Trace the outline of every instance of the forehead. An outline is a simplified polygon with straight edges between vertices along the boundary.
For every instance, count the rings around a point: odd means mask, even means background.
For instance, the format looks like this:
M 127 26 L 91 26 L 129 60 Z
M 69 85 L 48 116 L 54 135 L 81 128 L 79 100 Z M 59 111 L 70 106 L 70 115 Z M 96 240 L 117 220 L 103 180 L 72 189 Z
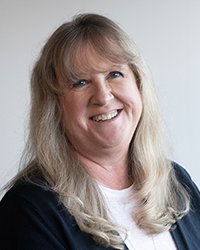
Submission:
M 114 68 L 120 68 L 122 64 L 122 63 L 110 61 L 110 60 L 104 57 L 104 58 L 98 54 L 97 53 L 97 52 L 90 50 L 92 51 L 82 52 L 81 54 L 77 55 L 76 59 L 74 62 L 74 68 L 76 73 L 81 74 L 89 72 L 92 73 L 101 72 L 105 72 L 109 69 Z
M 65 67 L 68 72 L 66 72 L 70 79 L 71 78 L 75 78 L 80 75 L 90 73 L 100 72 L 104 72 L 112 68 L 120 68 L 123 64 L 127 64 L 122 51 L 115 43 L 111 47 L 109 43 L 108 45 L 103 48 L 104 47 L 94 47 L 92 44 L 88 43 L 83 43 L 85 44 L 81 44 L 72 50 L 70 54 L 68 54 L 68 58 L 67 63 Z

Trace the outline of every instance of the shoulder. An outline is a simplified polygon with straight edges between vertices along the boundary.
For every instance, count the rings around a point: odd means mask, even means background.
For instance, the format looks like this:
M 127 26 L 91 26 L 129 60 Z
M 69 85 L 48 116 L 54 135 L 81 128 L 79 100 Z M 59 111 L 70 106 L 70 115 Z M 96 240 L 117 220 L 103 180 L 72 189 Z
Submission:
M 7 192 L 2 199 L 1 202 L 0 208 L 6 206 L 6 207 L 13 204 L 18 205 L 25 203 L 28 205 L 32 206 L 36 209 L 45 205 L 48 203 L 50 206 L 50 204 L 54 204 L 54 205 L 58 203 L 58 199 L 56 195 L 45 182 L 41 179 L 37 179 L 35 178 L 34 180 L 28 181 L 21 180 L 19 181 L 9 190 Z
M 7 192 L 2 199 L 0 203 L 0 215 L 1 221 L 7 223 L 6 221 L 11 219 L 14 224 L 15 221 L 18 226 L 20 221 L 25 223 L 29 221 L 36 223 L 40 223 L 40 221 L 45 221 L 49 223 L 48 220 L 49 217 L 55 216 L 59 217 L 60 213 L 63 209 L 62 208 L 62 204 L 59 200 L 58 196 L 47 186 L 45 182 L 36 179 L 32 181 L 26 181 L 20 180 L 9 190 Z
M 199 249 L 200 239 L 199 235 L 200 227 L 200 193 L 198 188 L 194 182 L 193 181 L 190 175 L 186 170 L 186 169 L 176 163 L 172 163 L 173 167 L 178 181 L 182 184 L 188 193 L 190 200 L 190 209 L 188 213 L 183 217 L 179 220 L 177 221 L 176 225 L 175 230 L 172 231 L 172 234 L 175 240 L 180 248 L 187 249 Z
M 175 172 L 177 178 L 181 181 L 185 182 L 189 182 L 193 181 L 191 179 L 191 177 L 184 167 L 175 162 L 172 162 L 172 165 Z
M 193 181 L 190 175 L 184 167 L 174 162 L 173 161 L 172 165 L 176 176 L 179 182 L 190 192 L 190 190 L 196 192 L 194 193 L 199 194 L 199 190 L 195 183 Z
M 58 195 L 42 182 L 28 182 L 20 181 L 11 188 L 4 196 L 0 203 L 0 219 L 1 223 L 0 232 L 1 237 L 0 242 L 2 249 L 18 249 L 22 250 L 31 249 L 65 250 L 66 249 L 75 250 L 80 249 L 84 250 L 89 249 L 96 249 L 94 250 L 106 249 L 103 247 L 95 244 L 91 236 L 81 231 L 73 217 L 58 198 Z M 113 248 L 105 248 L 109 249 Z
M 199 189 L 192 179 L 190 175 L 186 170 L 185 168 L 174 162 L 173 161 L 172 165 L 174 169 L 177 180 L 179 181 L 186 190 L 188 192 L 189 198 L 190 196 L 191 209 L 194 209 L 195 211 L 199 211 L 199 215 L 200 213 L 200 193 Z
M 61 230 L 60 226 L 64 224 L 69 227 L 73 223 L 73 219 L 71 215 L 65 207 L 56 192 L 53 191 L 47 183 L 43 179 L 39 178 L 35 178 L 28 181 L 20 180 L 5 194 L 0 203 L 0 220 L 7 228 L 8 225 L 17 227 L 15 229 L 16 231 L 18 227 L 24 229 L 28 226 L 31 233 L 32 226 L 46 228 L 53 230 L 53 229 Z
M 67 237 L 68 235 L 63 236 L 63 224 L 65 224 L 65 228 L 72 227 L 71 217 L 60 201 L 57 195 L 42 181 L 31 182 L 27 181 L 19 181 L 6 193 L 0 203 L 0 222 L 1 220 L 0 234 L 3 236 L 1 240 L 1 245 L 9 247 L 9 249 L 30 249 L 30 241 L 34 249 L 65 249 L 65 246 L 68 246 Z M 12 241 L 7 242 L 8 237 L 12 237 Z M 14 245 L 18 247 L 13 248 Z

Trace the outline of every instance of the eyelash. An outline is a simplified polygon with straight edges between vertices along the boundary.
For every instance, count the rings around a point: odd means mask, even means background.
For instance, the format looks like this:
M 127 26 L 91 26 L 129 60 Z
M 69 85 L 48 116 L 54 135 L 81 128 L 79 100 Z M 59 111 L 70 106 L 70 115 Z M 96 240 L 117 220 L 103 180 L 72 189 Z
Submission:
M 119 77 L 123 77 L 123 74 L 121 72 L 117 71 L 113 71 L 109 73 L 107 78 L 113 78 L 114 79 Z
M 77 89 L 82 87 L 88 84 L 88 81 L 84 79 L 80 79 L 82 80 L 78 80 L 78 81 L 71 84 L 71 88 L 77 88 Z
M 82 80 L 78 80 L 77 82 L 72 83 L 70 87 L 73 88 L 77 89 L 80 88 L 81 88 L 88 84 L 91 81 L 84 79 L 80 79 Z M 114 79 L 125 76 L 120 72 L 118 71 L 113 71 L 111 72 L 106 76 L 106 80 L 110 79 Z

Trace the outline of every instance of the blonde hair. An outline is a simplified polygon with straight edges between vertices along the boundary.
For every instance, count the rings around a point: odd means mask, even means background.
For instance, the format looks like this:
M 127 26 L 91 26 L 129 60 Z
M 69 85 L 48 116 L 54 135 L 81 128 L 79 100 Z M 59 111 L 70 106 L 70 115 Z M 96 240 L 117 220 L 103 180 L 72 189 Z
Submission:
M 62 125 L 62 113 L 59 103 L 59 96 L 63 94 L 58 88 L 58 78 L 71 79 L 75 76 L 76 66 L 74 62 L 77 54 L 81 52 L 83 44 L 89 44 L 100 55 L 114 62 L 127 63 L 135 75 L 143 104 L 142 115 L 129 148 L 129 174 L 133 179 L 136 192 L 136 198 L 139 205 L 137 210 L 133 216 L 137 225 L 148 233 L 153 234 L 168 230 L 176 220 L 182 217 L 189 210 L 189 199 L 186 191 L 176 179 L 172 164 L 168 159 L 162 128 L 162 120 L 158 110 L 158 106 L 148 70 L 136 48 L 119 26 L 106 17 L 94 14 L 84 14 L 75 17 L 72 21 L 61 25 L 51 36 L 44 47 L 32 73 L 31 86 L 32 104 L 30 116 L 30 131 L 23 159 L 24 168 L 19 173 L 12 183 L 22 177 L 28 179 L 35 170 L 40 172 L 52 190 L 56 192 L 69 212 L 73 215 L 80 229 L 91 235 L 97 243 L 106 246 L 111 246 L 117 249 L 123 249 L 122 240 L 117 232 L 118 227 L 109 220 L 101 194 L 95 182 L 89 175 L 86 170 L 77 159 L 72 146 L 69 141 Z

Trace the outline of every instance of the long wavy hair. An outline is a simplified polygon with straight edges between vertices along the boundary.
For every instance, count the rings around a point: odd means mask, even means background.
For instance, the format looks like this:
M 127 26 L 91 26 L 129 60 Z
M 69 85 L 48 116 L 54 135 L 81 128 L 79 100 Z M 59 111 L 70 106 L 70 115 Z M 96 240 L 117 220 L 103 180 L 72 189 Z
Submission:
M 95 14 L 82 14 L 77 16 L 71 21 L 63 24 L 52 34 L 44 46 L 32 72 L 31 85 L 31 99 L 30 128 L 26 148 L 22 160 L 23 167 L 13 181 L 12 185 L 20 178 L 30 179 L 31 172 L 39 171 L 48 183 L 50 189 L 55 191 L 66 208 L 74 217 L 81 230 L 90 234 L 97 243 L 106 246 L 111 246 L 117 249 L 123 249 L 122 240 L 117 232 L 121 228 L 112 223 L 108 217 L 104 201 L 98 186 L 78 160 L 73 148 L 68 139 L 62 123 L 62 112 L 59 102 L 59 98 L 62 93 L 58 87 L 59 78 L 66 79 L 73 79 L 76 69 L 75 58 L 83 51 L 84 45 L 88 45 L 92 48 L 102 57 L 116 63 L 127 63 L 135 75 L 142 100 L 143 106 L 142 115 L 129 147 L 129 161 L 128 165 L 129 175 L 134 181 L 135 192 L 134 197 L 139 205 L 133 216 L 137 225 L 149 234 L 156 234 L 170 229 L 173 223 L 187 212 L 189 208 L 189 199 L 186 191 L 176 179 L 172 164 L 169 160 L 162 127 L 162 121 L 149 72 L 135 45 L 118 25 L 106 17 Z

